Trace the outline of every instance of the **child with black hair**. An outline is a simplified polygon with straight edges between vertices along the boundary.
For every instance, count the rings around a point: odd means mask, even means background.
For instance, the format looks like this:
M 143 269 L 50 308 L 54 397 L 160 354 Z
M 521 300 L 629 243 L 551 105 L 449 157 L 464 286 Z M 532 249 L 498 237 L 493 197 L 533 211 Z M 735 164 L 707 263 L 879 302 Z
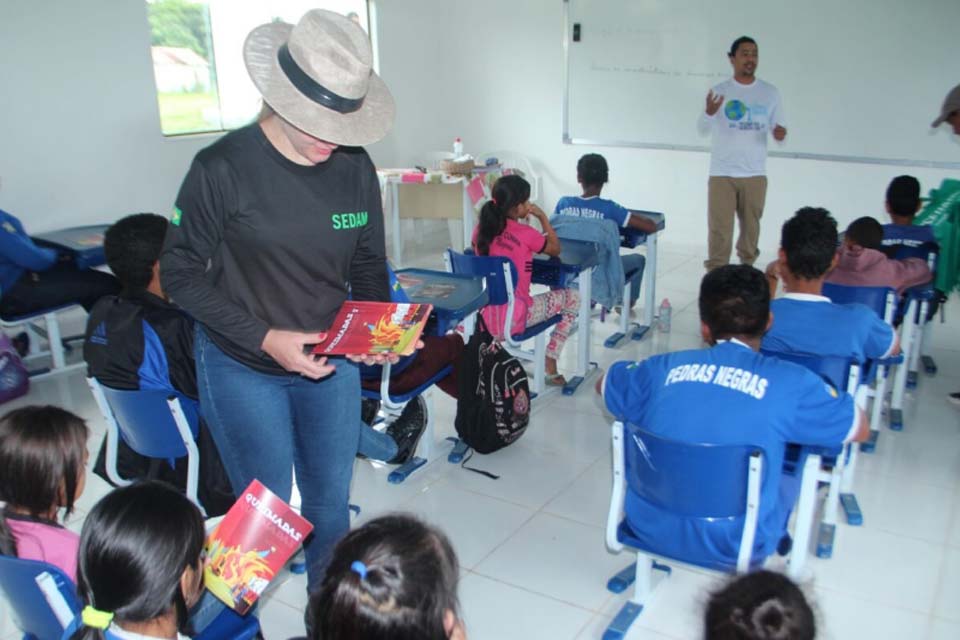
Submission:
M 584 193 L 580 196 L 565 196 L 558 201 L 553 214 L 600 220 L 605 219 L 611 220 L 619 227 L 635 229 L 643 233 L 650 234 L 657 232 L 656 224 L 650 219 L 634 214 L 616 202 L 599 197 L 603 188 L 609 179 L 609 170 L 605 158 L 598 154 L 586 154 L 580 158 L 577 164 L 577 180 Z M 630 278 L 631 286 L 629 307 L 633 307 L 638 298 L 645 264 L 645 257 L 637 253 L 628 253 L 620 255 L 624 273 L 631 273 Z
M 814 373 L 798 365 L 758 354 L 762 337 L 774 320 L 770 312 L 770 297 L 763 273 L 748 265 L 725 265 L 707 273 L 700 284 L 699 305 L 702 338 L 711 348 L 666 353 L 638 362 L 615 362 L 598 385 L 607 409 L 616 419 L 681 442 L 718 444 L 751 444 L 764 452 L 764 469 L 782 470 L 786 443 L 835 447 L 849 440 L 863 441 L 870 433 L 866 417 L 848 394 L 838 394 Z M 697 564 L 736 564 L 743 525 L 742 519 L 705 519 L 684 517 L 631 493 L 626 501 L 625 518 L 633 536 L 653 544 L 668 556 L 687 558 Z M 800 491 L 795 477 L 772 473 L 764 474 L 752 560 L 761 561 L 773 553 L 785 533 L 788 516 Z
M 872 217 L 861 217 L 851 223 L 846 229 L 841 247 L 838 249 L 836 266 L 827 274 L 826 282 L 849 286 L 889 286 L 901 293 L 907 288 L 929 282 L 933 278 L 925 259 L 915 257 L 905 258 L 901 260 L 890 259 L 881 250 L 883 238 L 883 226 Z
M 72 579 L 76 579 L 78 536 L 61 525 L 58 515 L 63 508 L 64 518 L 70 515 L 85 486 L 86 474 L 88 428 L 81 418 L 65 410 L 51 406 L 30 406 L 10 411 L 0 419 L 0 500 L 6 504 L 0 512 L 0 554 L 47 562 L 56 566 Z
M 733 579 L 711 595 L 706 610 L 704 636 L 705 640 L 813 640 L 816 635 L 816 623 L 814 614 L 803 593 L 798 586 L 782 574 L 765 570 L 759 570 Z
M 347 534 L 337 545 L 320 589 L 311 597 L 307 614 L 309 640 L 351 639 L 356 640 L 466 640 L 464 626 L 458 612 L 457 586 L 460 578 L 457 557 L 447 537 L 440 531 L 409 515 L 397 514 L 378 518 Z
M 81 533 L 77 577 L 78 594 L 84 607 L 81 614 L 81 625 L 72 636 L 72 640 L 104 640 L 108 634 L 120 640 L 175 639 L 185 640 L 190 610 L 199 600 L 203 590 L 202 552 L 205 536 L 203 517 L 195 504 L 168 485 L 152 481 L 144 481 L 114 490 L 99 501 L 86 517 Z
M 546 348 L 546 385 L 563 386 L 566 381 L 556 368 L 559 355 L 576 322 L 579 305 L 579 292 L 573 289 L 554 289 L 531 297 L 530 291 L 533 256 L 540 252 L 554 257 L 560 254 L 561 244 L 545 213 L 530 201 L 530 184 L 519 175 L 507 175 L 497 180 L 492 189 L 492 199 L 485 203 L 480 213 L 479 222 L 473 233 L 473 246 L 478 255 L 499 256 L 509 258 L 516 268 L 515 301 L 514 316 L 508 324 L 513 334 L 522 332 L 525 327 L 541 322 L 559 313 L 563 316 L 553 330 Z M 506 305 L 487 305 L 481 313 L 490 331 L 497 335 L 505 325 Z M 537 218 L 544 232 L 519 222 L 531 216 Z
M 822 294 L 822 285 L 837 262 L 838 235 L 836 222 L 827 210 L 821 208 L 803 207 L 783 225 L 778 260 L 778 270 L 786 292 L 784 296 L 772 302 L 773 326 L 763 338 L 763 348 L 771 351 L 804 353 L 825 356 L 851 357 L 860 362 L 888 357 L 899 353 L 899 340 L 896 332 L 871 309 L 859 304 L 835 304 Z
M 914 225 L 914 218 L 922 206 L 920 195 L 921 188 L 918 180 L 914 176 L 902 175 L 893 179 L 887 188 L 885 206 L 892 222 L 883 226 L 883 245 L 885 253 L 892 258 L 903 257 L 902 248 L 915 250 L 911 255 L 917 256 L 916 250 L 921 250 L 936 251 L 938 246 L 931 227 L 927 225 Z
M 105 386 L 121 390 L 157 389 L 172 393 L 178 392 L 193 400 L 199 398 L 193 350 L 194 322 L 188 315 L 168 299 L 160 284 L 159 259 L 168 225 L 167 219 L 152 213 L 138 213 L 123 218 L 109 227 L 105 234 L 104 250 L 107 263 L 123 287 L 119 293 L 101 298 L 91 310 L 87 322 L 83 353 L 90 374 Z M 217 448 L 202 419 L 197 436 L 200 464 L 199 498 L 210 516 L 222 515 L 232 505 L 235 499 Z M 121 476 L 129 479 L 146 478 L 162 480 L 181 488 L 186 486 L 186 458 L 180 460 L 174 469 L 164 462 L 151 460 L 136 453 L 121 439 L 118 448 L 118 469 Z M 106 443 L 105 437 L 93 470 L 110 483 L 105 467 Z

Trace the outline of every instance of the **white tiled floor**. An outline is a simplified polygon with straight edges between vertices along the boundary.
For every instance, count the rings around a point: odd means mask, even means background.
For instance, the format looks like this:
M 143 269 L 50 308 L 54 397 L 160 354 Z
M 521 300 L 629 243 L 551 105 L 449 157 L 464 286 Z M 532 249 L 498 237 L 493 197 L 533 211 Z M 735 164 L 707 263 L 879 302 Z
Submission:
M 629 555 L 612 555 L 605 549 L 603 528 L 609 494 L 609 423 L 589 383 L 572 398 L 554 395 L 535 403 L 530 431 L 516 444 L 493 455 L 474 457 L 473 464 L 502 475 L 496 482 L 447 463 L 444 455 L 400 486 L 386 483 L 387 469 L 375 469 L 362 461 L 356 465 L 351 501 L 364 508 L 359 522 L 390 510 L 413 511 L 447 531 L 458 551 L 463 571 L 460 594 L 470 640 L 599 638 L 625 598 L 605 591 L 606 578 L 629 563 Z M 812 561 L 813 577 L 805 586 L 818 612 L 822 638 L 910 638 L 936 640 L 960 638 L 960 412 L 944 401 L 947 393 L 960 390 L 960 341 L 955 330 L 960 305 L 952 303 L 948 309 L 949 324 L 936 326 L 931 346 L 941 368 L 935 378 L 921 374 L 921 388 L 907 398 L 905 431 L 897 433 L 884 429 L 876 454 L 862 456 L 856 488 L 866 520 L 860 529 L 840 525 L 833 559 Z M 672 331 L 608 350 L 601 343 L 614 329 L 615 318 L 594 325 L 591 354 L 603 369 L 615 360 L 646 357 L 652 353 L 700 346 L 696 300 L 702 256 L 664 249 L 661 253 L 657 298 L 670 297 L 674 310 Z M 676 568 L 636 623 L 629 639 L 698 638 L 703 605 L 719 578 L 700 571 Z M 261 606 L 261 619 L 267 640 L 287 638 L 302 633 L 302 614 L 306 599 L 303 576 L 283 576 Z M 86 417 L 95 431 L 90 450 L 98 446 L 104 427 L 80 375 L 61 380 L 40 382 L 20 404 L 46 402 L 64 405 Z M 453 434 L 454 402 L 437 392 L 434 401 L 439 449 L 446 452 L 442 438 Z M 447 233 L 442 229 L 410 248 L 430 257 L 409 261 L 417 266 L 440 267 L 439 253 Z M 70 527 L 79 528 L 84 514 L 107 488 L 93 475 Z M 17 637 L 7 621 L 0 629 L 0 640 Z M 562 364 L 572 366 L 575 349 L 569 348 Z

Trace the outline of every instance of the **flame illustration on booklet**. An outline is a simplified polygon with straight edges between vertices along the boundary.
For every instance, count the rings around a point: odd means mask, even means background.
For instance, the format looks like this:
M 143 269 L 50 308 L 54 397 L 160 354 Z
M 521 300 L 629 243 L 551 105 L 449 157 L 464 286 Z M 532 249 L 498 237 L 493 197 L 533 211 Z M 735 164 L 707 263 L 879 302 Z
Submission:
M 431 304 L 358 301 L 347 300 L 341 307 L 329 331 L 320 334 L 320 341 L 311 352 L 317 355 L 365 355 L 388 354 L 408 355 L 414 352 L 417 343 L 432 310 Z
M 257 480 L 253 480 L 207 539 L 205 551 L 204 584 L 211 593 L 242 615 L 250 609 L 267 586 L 312 530 L 312 525 Z

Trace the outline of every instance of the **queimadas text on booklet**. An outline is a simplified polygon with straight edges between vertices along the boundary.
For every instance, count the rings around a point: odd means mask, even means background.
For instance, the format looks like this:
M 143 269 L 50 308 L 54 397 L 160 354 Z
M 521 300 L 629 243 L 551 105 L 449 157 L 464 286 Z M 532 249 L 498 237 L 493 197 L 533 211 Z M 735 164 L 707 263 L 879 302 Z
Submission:
M 414 352 L 417 342 L 432 311 L 432 304 L 359 301 L 348 301 L 342 306 L 328 331 L 320 334 L 320 339 L 311 352 L 316 355 L 365 355 L 388 354 L 408 355 Z
M 253 480 L 207 539 L 205 547 L 204 584 L 209 591 L 241 615 L 249 610 L 267 586 L 312 530 L 312 525 L 257 480 Z

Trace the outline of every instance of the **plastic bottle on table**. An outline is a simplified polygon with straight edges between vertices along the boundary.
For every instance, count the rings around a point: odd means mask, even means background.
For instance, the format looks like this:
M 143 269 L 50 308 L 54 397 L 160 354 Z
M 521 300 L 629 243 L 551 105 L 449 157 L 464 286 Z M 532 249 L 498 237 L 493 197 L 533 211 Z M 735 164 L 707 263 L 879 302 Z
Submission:
M 453 144 L 453 155 L 455 159 L 463 155 L 463 146 L 462 141 L 460 137 L 455 137 Z
M 659 308 L 658 321 L 659 332 L 666 333 L 670 332 L 672 308 L 668 299 L 664 298 Z

